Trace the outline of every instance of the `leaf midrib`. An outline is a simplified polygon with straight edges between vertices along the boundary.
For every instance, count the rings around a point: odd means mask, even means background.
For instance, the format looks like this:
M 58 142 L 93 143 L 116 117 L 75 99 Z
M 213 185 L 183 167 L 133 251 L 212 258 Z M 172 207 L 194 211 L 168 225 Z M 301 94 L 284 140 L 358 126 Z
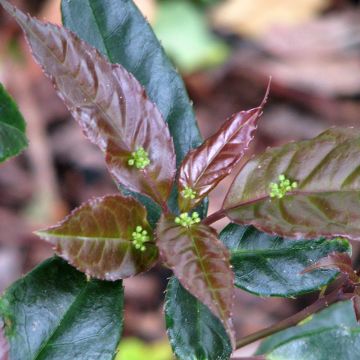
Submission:
M 298 191 L 300 190 L 288 192 L 283 198 L 279 199 L 275 199 L 275 200 L 282 201 L 286 201 L 286 197 L 289 196 L 313 196 L 325 194 L 349 193 L 355 192 L 356 193 L 360 193 L 360 189 L 358 190 L 350 189 L 348 190 L 341 189 L 337 190 L 331 190 L 325 191 L 327 190 L 319 191 Z M 269 194 L 265 194 L 267 195 L 263 195 L 256 197 L 257 198 L 247 200 L 239 203 L 235 205 L 231 205 L 230 207 L 225 207 L 223 204 L 222 210 L 226 211 L 230 211 L 236 209 L 240 207 L 251 205 L 260 202 L 262 202 L 268 199 L 273 200 L 273 198 L 271 198 Z
M 91 282 L 87 282 L 85 285 L 79 292 L 75 297 L 75 298 L 64 313 L 57 326 L 50 335 L 41 346 L 40 348 L 33 359 L 34 360 L 40 359 L 39 357 L 44 350 L 46 350 L 47 344 L 48 346 L 51 340 L 59 330 L 63 324 L 68 314 L 71 310 L 77 303 L 87 289 L 90 283 Z
M 188 232 L 188 233 L 193 245 L 196 255 L 198 259 L 198 264 L 199 262 L 203 275 L 204 273 L 205 279 L 209 289 L 215 298 L 215 302 L 216 304 L 220 304 L 219 297 L 216 292 L 211 283 L 209 279 L 209 273 L 205 270 L 203 262 L 202 257 L 201 257 L 195 241 L 191 231 Z M 226 318 L 224 312 L 221 306 L 214 306 L 220 311 L 221 321 L 225 321 Z
M 47 232 L 36 232 L 36 234 L 42 237 L 51 237 L 69 240 L 73 239 L 87 241 L 94 241 L 98 240 L 103 241 L 115 241 L 129 243 L 131 242 L 131 240 L 118 237 L 114 237 L 114 238 L 110 237 L 90 236 L 67 235 L 55 234 Z
M 241 250 L 243 249 L 233 249 L 235 250 L 230 249 L 231 255 L 242 255 L 246 256 L 257 255 L 264 255 L 268 254 L 271 255 L 275 255 L 295 251 L 310 250 L 308 251 L 320 249 L 324 244 L 326 240 L 320 243 L 316 243 L 310 240 L 308 240 L 310 244 L 310 242 L 315 245 L 307 246 L 296 246 L 296 245 L 292 248 L 287 248 L 269 249 L 251 250 L 247 249 Z

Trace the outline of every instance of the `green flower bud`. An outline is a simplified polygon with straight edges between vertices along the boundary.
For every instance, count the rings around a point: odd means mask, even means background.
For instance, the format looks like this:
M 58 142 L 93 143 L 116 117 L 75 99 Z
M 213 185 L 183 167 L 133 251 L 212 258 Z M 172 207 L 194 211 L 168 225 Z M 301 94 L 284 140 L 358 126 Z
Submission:
M 128 165 L 130 166 L 134 166 L 138 169 L 143 169 L 150 164 L 150 160 L 148 156 L 148 154 L 144 149 L 143 147 L 139 147 L 135 152 L 132 152 L 131 157 L 128 161 Z
M 150 236 L 149 238 L 148 233 L 146 230 L 143 230 L 142 226 L 137 226 L 135 230 L 132 234 L 132 240 L 133 246 L 137 249 L 141 251 L 145 251 L 146 250 L 146 246 L 144 244 L 150 240 Z
M 197 195 L 196 191 L 191 188 L 187 186 L 184 188 L 185 189 L 181 191 L 181 195 L 186 199 L 195 199 L 196 195 Z
M 288 192 L 298 187 L 298 183 L 295 181 L 296 182 L 291 182 L 290 180 L 286 178 L 284 174 L 282 174 L 278 176 L 279 182 L 277 183 L 273 183 L 273 182 L 269 184 L 269 193 L 270 197 L 274 198 L 275 197 L 279 199 L 283 198 L 286 194 Z
M 184 213 L 180 214 L 180 216 L 175 218 L 175 223 L 184 227 L 190 228 L 193 224 L 200 223 L 201 220 L 198 213 L 197 212 L 193 212 L 190 217 L 188 213 Z

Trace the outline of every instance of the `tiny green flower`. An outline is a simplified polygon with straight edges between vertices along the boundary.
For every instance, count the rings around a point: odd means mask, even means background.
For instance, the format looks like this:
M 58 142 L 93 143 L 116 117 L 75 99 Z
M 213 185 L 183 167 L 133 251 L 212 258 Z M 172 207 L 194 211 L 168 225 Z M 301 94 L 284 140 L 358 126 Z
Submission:
M 132 240 L 133 246 L 137 249 L 141 251 L 145 251 L 146 250 L 146 246 L 144 244 L 150 240 L 150 236 L 149 238 L 148 233 L 146 230 L 143 230 L 142 226 L 137 226 L 135 230 L 132 234 Z
M 128 161 L 128 165 L 133 166 L 134 166 L 138 169 L 143 169 L 150 164 L 150 160 L 148 156 L 148 154 L 144 149 L 143 147 L 139 147 L 135 152 L 132 152 L 131 157 Z
M 175 223 L 184 227 L 190 228 L 193 224 L 200 223 L 201 220 L 198 213 L 197 212 L 193 212 L 190 217 L 188 213 L 184 213 L 180 214 L 180 216 L 175 218 Z
M 196 191 L 191 188 L 187 186 L 181 191 L 182 196 L 186 199 L 195 199 L 197 193 L 196 192 Z
M 277 183 L 270 183 L 269 186 L 270 193 L 269 194 L 271 198 L 275 197 L 279 199 L 283 198 L 287 192 L 288 192 L 298 187 L 298 183 L 296 182 L 292 182 L 288 179 L 286 178 L 284 174 L 282 174 L 278 176 L 279 182 Z

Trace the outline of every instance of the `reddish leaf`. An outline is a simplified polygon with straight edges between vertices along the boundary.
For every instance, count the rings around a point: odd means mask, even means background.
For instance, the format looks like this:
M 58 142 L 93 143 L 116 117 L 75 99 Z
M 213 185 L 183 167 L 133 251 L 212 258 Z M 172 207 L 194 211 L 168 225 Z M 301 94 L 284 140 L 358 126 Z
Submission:
M 231 319 L 234 296 L 234 276 L 230 267 L 229 254 L 224 245 L 218 240 L 217 233 L 211 227 L 201 224 L 194 224 L 189 227 L 184 227 L 176 224 L 173 217 L 168 217 L 162 216 L 158 225 L 156 232 L 157 244 L 165 261 L 175 274 L 183 286 L 203 303 L 221 320 L 234 346 L 234 333 Z
M 37 232 L 40 237 L 54 245 L 57 253 L 75 267 L 89 275 L 100 279 L 113 280 L 122 279 L 147 270 L 153 266 L 157 259 L 158 253 L 157 249 L 151 238 L 151 229 L 146 219 L 146 211 L 144 207 L 131 197 L 125 197 L 118 195 L 114 195 L 91 200 L 73 211 L 70 215 L 57 225 Z M 135 248 L 132 235 L 136 230 L 137 226 L 141 226 L 143 230 L 147 231 L 150 238 L 145 244 L 146 250 L 142 251 Z
M 87 137 L 105 153 L 108 167 L 115 179 L 125 186 L 134 191 L 148 195 L 161 204 L 167 200 L 171 189 L 175 172 L 175 156 L 173 144 L 168 128 L 156 106 L 149 100 L 143 88 L 136 79 L 121 66 L 111 64 L 95 49 L 80 39 L 73 33 L 63 28 L 48 23 L 44 23 L 24 14 L 4 0 L 0 0 L 5 9 L 16 19 L 24 31 L 35 58 L 53 82 L 56 89 L 63 101 L 82 128 Z M 151 163 L 142 170 L 128 164 L 131 154 L 141 147 L 145 149 L 149 156 Z
M 306 268 L 303 272 L 304 273 L 310 272 L 317 269 L 337 269 L 355 283 L 359 281 L 358 277 L 352 266 L 351 257 L 346 253 L 334 252 L 323 258 L 314 264 Z
M 228 216 L 235 222 L 242 224 L 251 224 L 263 231 L 284 237 L 301 238 L 333 237 L 337 236 L 360 240 L 360 129 L 348 128 L 331 128 L 314 139 L 286 144 L 282 147 L 269 149 L 251 160 L 244 166 L 235 179 L 226 197 L 223 207 Z M 271 183 L 278 183 L 281 173 L 292 182 L 296 182 L 298 186 L 286 192 L 282 198 L 270 197 L 270 193 L 278 194 L 280 189 L 274 189 Z
M 179 206 L 183 211 L 187 211 L 199 204 L 204 197 L 223 179 L 230 174 L 232 170 L 243 157 L 249 145 L 253 138 L 253 134 L 257 127 L 258 121 L 262 113 L 262 110 L 268 96 L 270 85 L 270 81 L 262 104 L 257 108 L 252 109 L 248 111 L 242 111 L 231 116 L 214 135 L 209 138 L 199 147 L 189 152 L 183 161 L 180 170 L 178 182 L 179 188 Z M 185 189 L 190 189 L 194 192 L 192 197 L 184 195 Z

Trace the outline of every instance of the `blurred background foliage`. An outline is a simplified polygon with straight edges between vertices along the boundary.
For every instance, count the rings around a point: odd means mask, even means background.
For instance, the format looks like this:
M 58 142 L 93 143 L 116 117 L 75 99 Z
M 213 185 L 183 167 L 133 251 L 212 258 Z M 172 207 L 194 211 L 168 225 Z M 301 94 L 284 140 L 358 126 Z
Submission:
M 194 105 L 200 128 L 204 137 L 211 135 L 229 115 L 237 111 L 257 106 L 262 99 L 269 76 L 273 77 L 270 100 L 266 106 L 256 139 L 249 154 L 293 140 L 310 138 L 332 125 L 359 126 L 360 100 L 360 17 L 359 1 L 340 0 L 135 0 L 154 28 L 170 58 L 183 76 Z M 19 157 L 0 166 L 0 292 L 34 266 L 52 254 L 51 247 L 31 234 L 33 230 L 55 223 L 73 208 L 91 197 L 112 193 L 118 191 L 107 173 L 102 156 L 85 138 L 56 95 L 51 85 L 33 61 L 18 27 L 0 9 L 0 80 L 17 101 L 28 124 L 29 149 Z M 126 281 L 125 340 L 120 346 L 117 360 L 170 360 L 172 356 L 166 338 L 162 308 L 167 279 L 170 275 L 167 269 L 158 267 L 147 273 Z M 315 298 L 317 294 L 304 296 L 297 300 L 257 298 L 237 289 L 234 321 L 239 337 L 269 325 L 301 308 Z M 14 4 L 38 17 L 61 24 L 60 0 L 13 0 Z M 232 178 L 222 182 L 210 198 L 210 213 L 219 207 Z M 353 243 L 354 262 L 359 263 L 359 246 Z M 238 353 L 243 356 L 253 353 L 256 344 Z M 218 223 L 218 229 L 227 223 Z

